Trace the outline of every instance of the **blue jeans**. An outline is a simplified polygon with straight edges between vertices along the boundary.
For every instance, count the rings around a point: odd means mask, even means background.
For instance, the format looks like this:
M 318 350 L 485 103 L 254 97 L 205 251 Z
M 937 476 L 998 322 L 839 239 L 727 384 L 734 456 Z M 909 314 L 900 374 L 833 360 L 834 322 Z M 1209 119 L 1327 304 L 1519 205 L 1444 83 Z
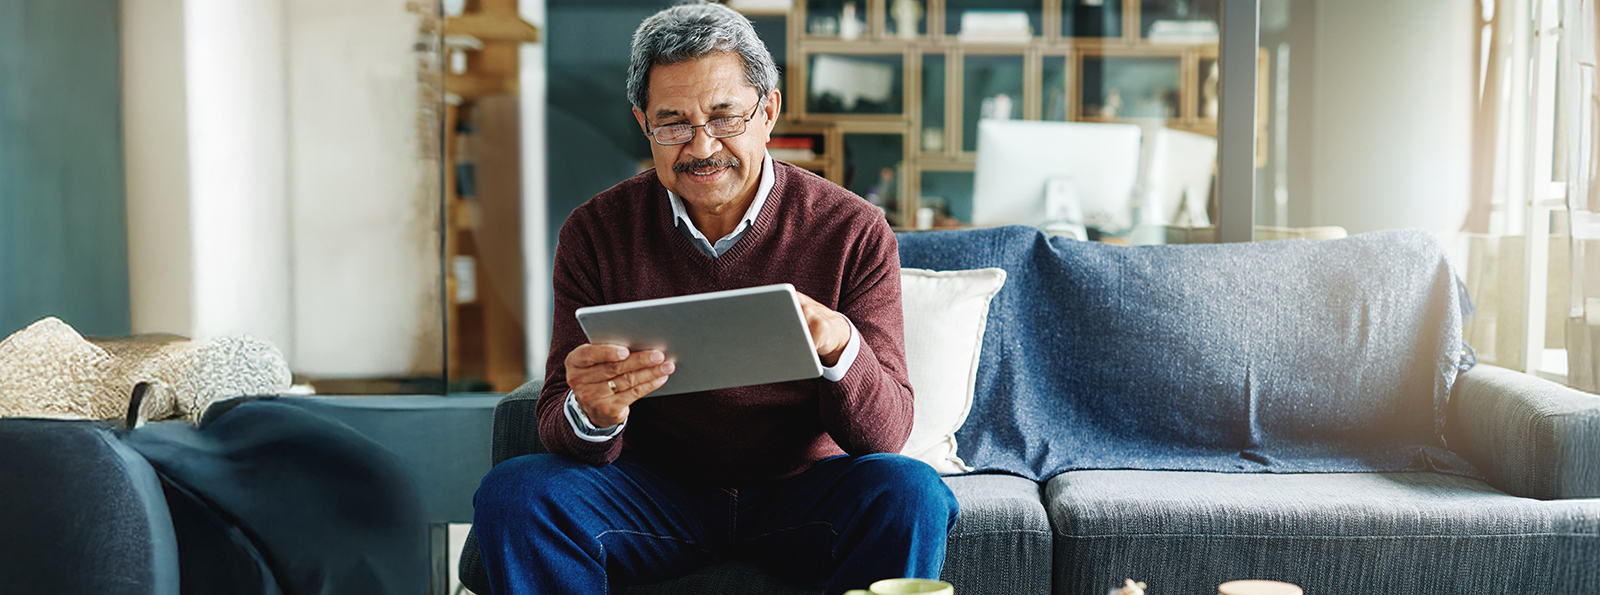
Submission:
M 609 466 L 595 467 L 549 453 L 508 459 L 492 469 L 475 495 L 474 533 L 495 595 L 526 593 L 607 593 L 610 583 L 629 584 L 667 579 L 720 560 L 742 559 L 799 584 L 826 585 L 829 595 L 866 587 L 873 581 L 895 577 L 939 578 L 948 536 L 958 513 L 956 498 L 931 467 L 915 459 L 893 454 L 836 457 L 820 462 L 794 478 L 759 488 L 721 488 L 680 484 L 624 457 Z

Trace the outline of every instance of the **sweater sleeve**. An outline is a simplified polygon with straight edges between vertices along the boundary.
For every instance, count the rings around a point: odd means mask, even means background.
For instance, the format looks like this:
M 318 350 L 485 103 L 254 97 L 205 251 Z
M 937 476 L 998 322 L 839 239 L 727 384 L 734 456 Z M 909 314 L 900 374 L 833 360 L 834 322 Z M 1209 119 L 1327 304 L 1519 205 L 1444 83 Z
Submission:
M 585 217 L 577 211 L 560 230 L 553 266 L 552 285 L 554 307 L 551 346 L 546 365 L 546 378 L 536 410 L 539 438 L 549 451 L 597 466 L 610 464 L 620 455 L 624 441 L 622 434 L 603 442 L 587 441 L 578 436 L 565 414 L 564 406 L 569 388 L 565 373 L 565 358 L 575 348 L 588 341 L 576 319 L 575 312 L 578 308 L 603 303 L 603 293 L 595 264 L 591 261 L 595 252 L 591 239 L 584 231 Z
M 894 235 L 880 217 L 866 229 L 860 242 L 851 243 L 855 252 L 847 256 L 838 303 L 833 307 L 851 320 L 862 339 L 855 361 L 840 382 L 822 382 L 821 416 L 825 429 L 840 448 L 853 455 L 900 452 L 910 435 L 914 415 L 912 394 L 906 370 L 898 250 Z

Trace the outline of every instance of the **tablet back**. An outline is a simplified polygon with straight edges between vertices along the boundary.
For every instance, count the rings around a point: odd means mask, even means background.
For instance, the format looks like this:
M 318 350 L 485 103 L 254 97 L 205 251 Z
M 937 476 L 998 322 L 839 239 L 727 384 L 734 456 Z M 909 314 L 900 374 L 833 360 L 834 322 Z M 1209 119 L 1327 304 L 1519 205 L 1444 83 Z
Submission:
M 633 351 L 656 349 L 663 351 L 667 360 L 676 362 L 676 369 L 667 382 L 648 397 L 814 378 L 821 375 L 822 369 L 792 285 L 779 284 L 750 288 L 582 308 L 575 313 L 590 343 L 622 345 Z

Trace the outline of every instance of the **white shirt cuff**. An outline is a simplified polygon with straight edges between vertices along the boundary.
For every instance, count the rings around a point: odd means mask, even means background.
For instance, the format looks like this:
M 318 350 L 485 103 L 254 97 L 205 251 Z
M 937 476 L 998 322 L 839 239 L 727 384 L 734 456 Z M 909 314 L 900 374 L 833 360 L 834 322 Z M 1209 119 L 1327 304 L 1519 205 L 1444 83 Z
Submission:
M 823 366 L 823 378 L 833 382 L 839 382 L 844 378 L 859 353 L 860 347 L 860 334 L 846 316 L 846 321 L 850 323 L 851 337 L 839 359 L 833 367 Z
M 575 393 L 569 390 L 564 409 L 569 422 L 579 438 L 591 442 L 606 442 L 620 434 L 625 422 L 604 428 L 596 428 L 592 422 L 577 404 Z

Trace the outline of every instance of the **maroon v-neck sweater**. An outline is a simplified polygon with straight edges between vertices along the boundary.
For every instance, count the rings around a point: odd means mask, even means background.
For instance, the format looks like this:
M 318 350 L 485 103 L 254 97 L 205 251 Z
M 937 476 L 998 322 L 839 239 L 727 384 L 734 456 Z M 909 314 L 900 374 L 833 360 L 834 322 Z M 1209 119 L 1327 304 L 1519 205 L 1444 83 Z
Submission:
M 667 193 L 651 169 L 600 193 L 573 211 L 561 230 L 553 270 L 554 315 L 552 343 L 538 412 L 539 436 L 550 451 L 597 465 L 609 464 L 623 452 L 661 472 L 688 481 L 732 488 L 791 477 L 823 458 L 844 453 L 856 455 L 900 451 L 909 435 L 913 420 L 912 396 L 905 368 L 897 241 L 880 212 L 866 201 L 805 170 L 774 161 L 774 187 L 749 231 L 721 257 L 713 260 L 694 246 L 676 227 Z M 817 379 L 643 399 L 633 404 L 622 435 L 597 444 L 579 439 L 562 412 L 566 394 L 565 356 L 587 340 L 573 315 L 579 307 L 784 283 L 848 317 L 862 336 L 859 354 L 841 382 Z

